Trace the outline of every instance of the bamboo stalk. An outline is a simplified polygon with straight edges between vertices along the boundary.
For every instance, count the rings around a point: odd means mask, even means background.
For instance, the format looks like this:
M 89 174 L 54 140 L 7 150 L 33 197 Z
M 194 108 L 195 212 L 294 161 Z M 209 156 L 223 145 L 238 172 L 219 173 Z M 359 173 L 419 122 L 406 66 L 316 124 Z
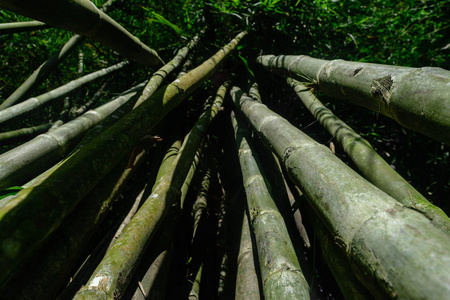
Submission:
M 52 125 L 52 123 L 48 123 L 35 126 L 20 129 L 7 132 L 0 133 L 0 144 L 12 143 L 13 142 L 25 140 L 28 138 L 43 132 L 47 131 Z
M 41 30 L 51 28 L 51 26 L 39 21 L 28 21 L 26 22 L 22 22 L 4 23 L 0 24 L 0 35 L 4 35 L 13 33 L 17 33 L 31 31 Z
M 439 228 L 445 232 L 450 234 L 450 220 L 442 210 L 432 204 L 393 169 L 390 166 L 371 146 L 369 142 L 364 139 L 337 117 L 328 109 L 303 85 L 294 79 L 288 78 L 287 81 L 294 89 L 304 104 L 310 111 L 340 144 L 364 176 L 376 186 L 397 200 L 405 206 L 418 211 L 424 214 L 429 219 Z
M 123 294 L 147 244 L 153 237 L 162 220 L 171 206 L 179 200 L 181 188 L 192 164 L 193 159 L 210 123 L 218 112 L 226 92 L 226 86 L 221 86 L 219 90 L 214 103 L 208 110 L 203 113 L 186 138 L 179 153 L 170 165 L 165 159 L 158 173 L 157 180 L 150 195 L 121 235 L 99 265 L 84 288 L 77 293 L 75 299 L 81 299 L 94 296 L 112 299 Z
M 307 82 L 311 85 L 317 85 L 324 94 L 329 96 L 347 100 L 383 114 L 391 118 L 401 125 L 419 132 L 450 145 L 450 102 L 448 98 L 450 91 L 450 71 L 439 68 L 426 67 L 420 68 L 413 68 L 337 60 L 330 61 L 312 58 L 307 56 L 279 56 L 268 55 L 258 57 L 258 62 L 264 66 L 282 74 L 286 74 L 302 82 Z
M 244 213 L 241 232 L 239 251 L 237 262 L 236 290 L 235 294 L 236 300 L 248 300 L 261 299 L 260 290 L 262 290 L 260 281 L 257 274 L 256 267 L 257 261 L 258 261 L 255 242 L 252 238 L 250 230 L 250 226 L 248 221 L 247 212 L 245 211 Z
M 24 100 L 36 86 L 40 84 L 56 67 L 62 61 L 82 42 L 84 37 L 79 35 L 75 35 L 68 40 L 60 50 L 51 56 L 42 64 L 28 77 L 26 81 L 21 84 L 4 102 L 0 104 L 0 110 L 4 109 Z M 109 0 L 102 6 L 101 10 L 105 12 L 110 8 L 112 4 L 115 0 Z
M 239 116 L 232 115 L 232 122 L 235 129 L 235 136 L 247 199 L 247 203 L 250 214 L 250 219 L 255 235 L 264 293 L 265 299 L 309 299 L 309 287 L 300 267 L 295 251 L 292 244 L 283 218 L 277 208 L 265 182 L 265 176 L 261 169 L 259 159 L 253 148 L 250 139 L 250 133 L 246 128 L 242 121 L 238 119 Z
M 129 62 L 125 61 L 104 69 L 99 70 L 72 81 L 53 90 L 32 98 L 10 107 L 4 109 L 0 111 L 0 124 L 4 124 L 33 111 L 38 108 L 48 105 L 55 100 L 62 99 L 74 92 L 78 89 L 94 81 L 102 78 L 114 72 L 116 72 L 129 65 Z
M 273 150 L 282 161 L 292 179 L 306 194 L 311 205 L 335 237 L 335 241 L 345 252 L 357 277 L 372 294 L 383 294 L 383 298 L 419 299 L 423 298 L 436 299 L 445 298 L 450 291 L 450 236 L 437 228 L 422 214 L 403 205 L 365 180 L 336 157 L 328 148 L 317 143 L 278 115 L 269 110 L 266 106 L 248 97 L 238 88 L 232 88 L 233 100 L 238 108 L 244 113 L 260 136 L 271 145 Z
M 164 64 L 162 60 L 158 55 L 156 51 L 152 50 L 102 11 L 97 8 L 93 3 L 87 0 L 23 0 L 19 1 L 9 0 L 0 0 L 0 7 L 14 12 L 46 23 L 53 26 L 67 30 L 92 39 L 118 52 L 127 58 L 152 67 L 157 67 Z
M 87 112 L 81 116 L 51 131 L 40 135 L 33 139 L 1 155 L 0 156 L 0 188 L 4 188 L 15 185 L 21 185 L 29 179 L 39 174 L 64 157 L 76 144 L 80 139 L 88 130 L 122 105 L 127 102 L 135 96 L 143 89 L 143 83 L 124 93 L 119 97 L 93 110 Z

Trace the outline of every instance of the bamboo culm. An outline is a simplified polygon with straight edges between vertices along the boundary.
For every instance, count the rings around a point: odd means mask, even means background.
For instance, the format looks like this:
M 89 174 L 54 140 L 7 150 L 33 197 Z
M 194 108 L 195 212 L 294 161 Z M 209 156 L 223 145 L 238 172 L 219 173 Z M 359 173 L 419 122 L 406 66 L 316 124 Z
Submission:
M 391 118 L 404 127 L 410 128 L 450 146 L 450 102 L 448 98 L 450 91 L 450 71 L 439 68 L 426 67 L 420 68 L 414 68 L 338 60 L 331 61 L 312 58 L 307 56 L 280 56 L 266 55 L 258 57 L 257 61 L 263 66 L 281 74 L 287 75 L 317 89 L 329 96 L 347 100 L 385 115 Z

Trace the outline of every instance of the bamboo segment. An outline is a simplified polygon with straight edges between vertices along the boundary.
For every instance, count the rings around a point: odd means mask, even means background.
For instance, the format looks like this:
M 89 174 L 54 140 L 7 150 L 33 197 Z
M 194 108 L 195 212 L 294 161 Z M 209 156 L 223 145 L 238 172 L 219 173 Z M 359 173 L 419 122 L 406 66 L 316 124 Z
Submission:
M 260 292 L 260 284 L 256 269 L 256 264 L 258 260 L 254 242 L 251 235 L 247 214 L 248 213 L 244 212 L 240 241 L 239 252 L 237 262 L 237 266 L 236 289 L 235 296 L 237 300 L 247 300 L 262 299 Z
M 7 23 L 0 24 L 0 35 L 5 35 L 7 34 L 23 32 L 41 30 L 51 28 L 51 26 L 39 21 L 29 21 L 25 22 L 21 22 Z
M 62 99 L 74 92 L 78 89 L 96 80 L 100 79 L 129 65 L 129 62 L 125 61 L 104 69 L 94 72 L 70 82 L 53 90 L 38 96 L 29 99 L 13 106 L 4 109 L 0 111 L 0 124 L 4 124 L 33 111 L 34 110 L 50 103 L 55 100 Z
M 23 184 L 27 180 L 39 174 L 64 157 L 76 144 L 85 133 L 93 126 L 99 122 L 112 112 L 137 95 L 143 89 L 143 83 L 124 93 L 119 97 L 93 110 L 87 112 L 81 116 L 65 124 L 50 132 L 44 133 L 29 141 L 1 155 L 0 156 L 0 188 L 6 188 L 10 186 Z
M 35 87 L 42 82 L 46 78 L 47 78 L 51 71 L 55 69 L 57 65 L 61 62 L 82 42 L 84 37 L 79 35 L 75 35 L 69 39 L 61 49 L 61 50 L 54 54 L 50 57 L 34 71 L 32 75 L 15 90 L 4 102 L 0 104 L 0 110 L 4 109 L 24 100 Z M 105 12 L 110 8 L 112 4 L 115 0 L 109 0 L 102 6 L 101 10 Z
M 310 111 L 340 144 L 364 176 L 376 186 L 400 202 L 405 206 L 418 211 L 424 214 L 429 219 L 439 228 L 445 232 L 450 234 L 450 220 L 442 210 L 432 204 L 393 169 L 390 166 L 371 146 L 368 142 L 360 136 L 346 124 L 338 118 L 328 109 L 303 85 L 294 79 L 288 78 L 287 81 L 294 89 L 304 104 Z
M 23 0 L 19 1 L 11 0 L 0 0 L 0 7 L 31 18 L 42 21 L 53 26 L 71 31 L 80 35 L 88 37 L 121 54 L 127 58 L 152 67 L 157 67 L 163 65 L 163 62 L 156 52 L 141 42 L 124 28 L 95 6 L 91 1 L 85 0 Z
M 302 82 L 307 82 L 312 85 L 317 84 L 321 91 L 329 96 L 347 100 L 383 114 L 391 118 L 403 126 L 415 130 L 450 146 L 450 102 L 449 98 L 450 90 L 450 71 L 439 68 L 426 67 L 420 68 L 414 68 L 355 62 L 349 62 L 341 60 L 330 61 L 312 58 L 307 56 L 278 56 L 268 55 L 258 57 L 258 62 L 264 66 L 282 74 L 286 74 Z
M 345 252 L 357 277 L 372 294 L 381 294 L 382 298 L 417 299 L 445 299 L 450 291 L 450 236 L 437 228 L 422 214 L 403 205 L 365 180 L 335 156 L 328 148 L 317 143 L 278 115 L 269 110 L 266 106 L 248 97 L 238 88 L 232 88 L 232 94 L 235 104 L 247 117 L 255 130 L 271 145 L 273 150 L 283 162 L 292 180 L 306 193 L 311 205 L 335 237 L 335 241 Z
M 309 299 L 309 287 L 304 277 L 282 216 L 279 212 L 273 200 L 265 183 L 265 175 L 262 173 L 259 160 L 254 151 L 249 139 L 250 135 L 249 131 L 245 128 L 241 120 L 237 120 L 232 115 L 232 120 L 235 131 L 235 135 L 247 198 L 247 202 L 250 215 L 250 219 L 255 235 L 264 293 L 265 299 Z
M 123 294 L 147 244 L 153 237 L 160 223 L 174 203 L 179 200 L 182 186 L 191 167 L 193 159 L 209 125 L 219 110 L 226 92 L 226 87 L 221 85 L 213 105 L 203 113 L 188 135 L 187 135 L 179 154 L 175 157 L 169 153 L 167 158 L 165 158 L 157 176 L 157 180 L 150 195 L 110 250 L 106 253 L 104 258 L 91 277 L 86 286 L 77 293 L 75 299 L 85 299 L 94 295 L 108 299 L 114 299 Z M 173 162 L 167 159 L 174 158 Z

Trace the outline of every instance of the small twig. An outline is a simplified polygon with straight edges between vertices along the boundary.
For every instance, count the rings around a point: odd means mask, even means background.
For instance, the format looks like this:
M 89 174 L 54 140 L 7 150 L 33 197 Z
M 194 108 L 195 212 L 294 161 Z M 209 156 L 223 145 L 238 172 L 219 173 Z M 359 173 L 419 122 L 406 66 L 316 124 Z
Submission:
M 411 194 L 409 190 L 408 192 L 409 196 L 411 201 L 416 209 L 418 210 L 418 208 L 416 204 L 413 199 Z
M 147 299 L 147 296 L 142 285 L 140 281 L 138 281 L 138 284 L 139 288 L 143 295 L 144 299 Z

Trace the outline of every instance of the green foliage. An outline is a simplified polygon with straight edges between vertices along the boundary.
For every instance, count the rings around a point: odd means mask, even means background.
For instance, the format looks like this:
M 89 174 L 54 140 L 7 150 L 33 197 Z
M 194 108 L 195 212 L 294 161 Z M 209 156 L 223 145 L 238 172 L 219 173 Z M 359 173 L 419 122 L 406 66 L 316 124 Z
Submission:
M 15 195 L 16 194 L 21 190 L 24 188 L 20 186 L 13 186 L 15 187 L 11 187 L 4 190 L 0 191 L 0 200 L 9 196 Z

